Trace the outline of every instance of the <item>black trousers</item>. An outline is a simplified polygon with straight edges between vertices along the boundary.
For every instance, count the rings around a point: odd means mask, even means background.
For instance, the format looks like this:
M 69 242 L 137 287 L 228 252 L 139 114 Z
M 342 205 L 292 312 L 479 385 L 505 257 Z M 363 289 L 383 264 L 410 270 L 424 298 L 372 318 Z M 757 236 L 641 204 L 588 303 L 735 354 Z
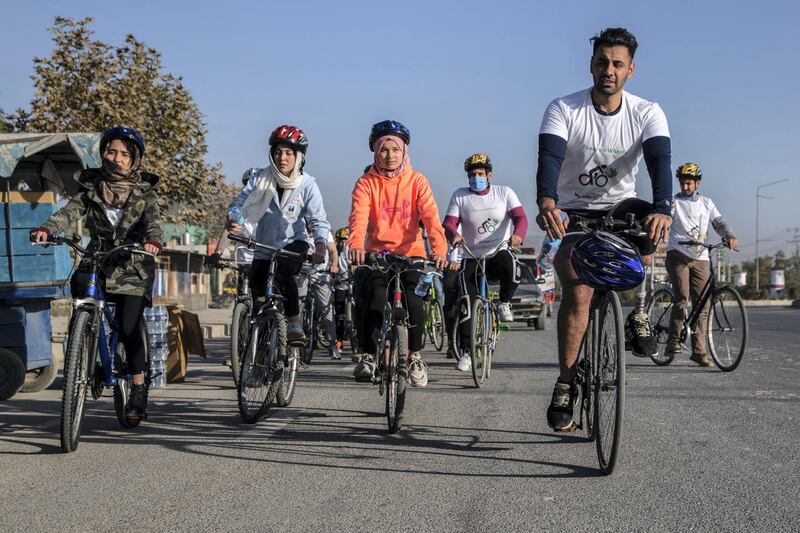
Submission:
M 278 262 L 275 273 L 275 285 L 280 293 L 284 298 L 284 309 L 287 317 L 296 316 L 300 311 L 298 287 L 293 276 L 299 273 L 309 248 L 309 244 L 304 241 L 293 241 L 283 249 L 300 254 L 303 260 L 296 260 L 282 257 Z M 254 259 L 251 266 L 250 285 L 254 311 L 265 299 L 267 277 L 270 266 L 272 260 Z
M 119 334 L 119 338 L 124 347 L 127 360 L 128 369 L 131 374 L 146 372 L 146 349 L 142 322 L 144 309 L 149 303 L 149 297 L 105 293 L 105 278 L 98 274 L 100 286 L 106 296 L 106 300 L 115 304 L 115 317 Z M 84 271 L 77 271 L 73 276 L 70 283 L 73 298 L 80 298 L 85 297 L 88 284 L 89 273 Z
M 359 340 L 363 351 L 367 353 L 377 353 L 377 347 L 375 341 L 379 335 L 383 320 L 383 312 L 385 304 L 393 300 L 393 283 L 391 279 L 391 274 L 359 268 L 355 283 L 357 306 L 360 317 Z M 409 352 L 421 351 L 424 332 L 425 311 L 423 298 L 417 295 L 414 291 L 422 272 L 415 270 L 411 270 L 401 274 L 401 282 L 403 290 L 403 303 L 409 315 Z
M 494 256 L 486 260 L 485 267 L 488 280 L 500 282 L 499 302 L 509 303 L 519 283 L 519 277 L 516 271 L 517 266 L 513 255 L 507 250 L 502 250 Z M 464 259 L 463 268 L 464 283 L 470 298 L 471 303 L 479 293 L 478 285 L 479 277 L 477 260 L 472 259 Z M 470 332 L 470 321 L 466 321 L 460 327 L 462 345 L 469 342 Z
M 458 308 L 458 299 L 460 294 L 459 279 L 459 271 L 447 269 L 444 272 L 443 282 L 444 290 L 444 315 L 445 325 L 449 346 L 454 344 L 453 334 L 454 324 L 457 318 Z

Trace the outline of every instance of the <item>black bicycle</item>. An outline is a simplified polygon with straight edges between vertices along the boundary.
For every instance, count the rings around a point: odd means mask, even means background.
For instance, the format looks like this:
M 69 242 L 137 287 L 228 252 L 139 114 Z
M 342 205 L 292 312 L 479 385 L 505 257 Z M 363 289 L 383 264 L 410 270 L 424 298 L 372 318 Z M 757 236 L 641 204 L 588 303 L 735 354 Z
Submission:
M 400 277 L 403 273 L 413 270 L 420 270 L 434 263 L 421 259 L 413 258 L 387 253 L 367 254 L 368 265 L 361 265 L 356 268 L 366 268 L 382 272 L 390 275 L 390 287 L 387 291 L 387 301 L 390 290 L 392 295 L 391 302 L 385 305 L 380 333 L 376 343 L 378 353 L 366 357 L 374 357 L 376 368 L 371 381 L 379 387 L 379 394 L 386 397 L 385 408 L 389 433 L 395 433 L 401 429 L 407 389 L 407 374 L 406 363 L 409 354 L 408 335 L 409 322 L 408 312 L 403 306 L 403 288 Z
M 708 348 L 712 359 L 721 371 L 728 372 L 735 370 L 741 362 L 747 346 L 748 334 L 748 322 L 746 310 L 741 297 L 735 289 L 727 285 L 718 285 L 713 261 L 710 261 L 710 275 L 698 299 L 687 317 L 685 309 L 683 325 L 677 339 L 683 347 L 696 329 L 701 320 L 706 320 L 706 335 Z M 674 296 L 672 288 L 662 287 L 653 293 L 647 308 L 658 347 L 658 354 L 650 357 L 659 366 L 669 365 L 677 354 L 670 347 L 669 333 Z M 693 240 L 679 241 L 683 245 L 704 247 L 710 252 L 728 245 L 725 241 L 712 245 Z M 707 316 L 702 316 L 707 308 Z
M 78 244 L 80 238 L 69 239 L 61 237 L 54 237 L 40 245 L 68 245 L 88 260 L 89 271 L 87 293 L 83 298 L 74 298 L 64 365 L 64 382 L 62 396 L 61 425 L 61 447 L 64 452 L 72 452 L 78 447 L 85 410 L 85 400 L 89 390 L 94 399 L 99 399 L 106 388 L 112 388 L 117 419 L 122 427 L 131 429 L 139 425 L 141 418 L 129 418 L 126 413 L 131 383 L 124 347 L 119 341 L 118 326 L 115 314 L 116 306 L 107 300 L 99 280 L 100 270 L 105 261 L 115 255 L 122 253 L 135 254 L 153 258 L 153 254 L 143 251 L 141 243 L 127 243 L 105 251 L 99 250 L 89 251 Z M 146 352 L 145 386 L 149 389 L 152 378 L 149 354 Z M 142 335 L 146 351 L 147 345 L 145 328 L 142 320 Z
M 353 289 L 353 280 L 349 273 L 341 274 L 337 274 L 337 280 L 335 284 L 346 284 L 346 290 L 344 290 L 343 299 L 340 311 L 336 313 L 335 318 L 337 322 L 337 331 L 342 332 L 342 340 L 348 340 L 350 345 L 351 352 L 355 355 L 358 351 L 358 335 L 356 327 L 355 314 L 355 301 Z M 339 306 L 337 297 L 340 291 L 334 290 L 334 300 L 338 302 L 335 308 Z
M 581 429 L 585 427 L 589 441 L 595 441 L 600 469 L 606 476 L 613 471 L 617 460 L 622 436 L 626 378 L 624 335 L 623 326 L 624 322 L 619 295 L 612 289 L 595 289 L 590 304 L 588 327 L 583 337 L 576 366 L 575 383 L 580 395 L 580 415 L 577 427 Z M 640 223 L 630 213 L 624 221 L 606 217 L 595 220 L 573 217 L 574 225 L 585 233 L 609 232 L 627 236 L 645 236 Z
M 259 249 L 273 254 L 267 274 L 265 296 L 264 300 L 251 316 L 247 344 L 242 357 L 238 390 L 238 405 L 242 420 L 247 423 L 255 423 L 266 415 L 274 401 L 280 407 L 289 406 L 295 393 L 296 379 L 300 356 L 300 347 L 287 345 L 287 321 L 283 306 L 284 297 L 277 293 L 274 281 L 278 261 L 303 261 L 303 256 L 294 252 L 258 243 L 251 239 L 230 233 L 228 239 L 242 244 L 253 250 Z

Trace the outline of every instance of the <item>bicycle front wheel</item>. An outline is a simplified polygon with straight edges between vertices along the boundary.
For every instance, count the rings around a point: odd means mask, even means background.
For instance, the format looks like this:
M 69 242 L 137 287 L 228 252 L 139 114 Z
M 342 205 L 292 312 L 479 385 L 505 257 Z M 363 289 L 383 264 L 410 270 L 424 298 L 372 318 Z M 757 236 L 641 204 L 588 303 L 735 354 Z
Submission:
M 444 315 L 441 303 L 437 299 L 431 303 L 429 318 L 430 328 L 429 333 L 431 341 L 436 351 L 442 351 L 444 344 L 445 332 Z
M 284 368 L 279 387 L 278 386 L 276 397 L 276 403 L 281 407 L 286 407 L 290 405 L 292 401 L 296 386 L 296 380 L 299 363 L 301 357 L 299 347 L 293 346 L 287 347 L 288 353 L 284 364 Z
M 315 347 L 315 319 L 314 321 L 315 306 L 313 297 L 309 296 L 307 298 L 305 307 L 303 311 L 303 327 L 306 337 L 306 343 L 303 349 L 303 364 L 310 364 L 313 357 L 313 351 Z
M 84 408 L 87 394 L 88 368 L 92 348 L 95 335 L 92 331 L 92 313 L 85 311 L 78 311 L 72 323 L 70 330 L 66 359 L 64 367 L 64 383 L 62 395 L 61 432 L 61 450 L 68 453 L 73 451 L 78 447 L 82 423 L 85 412 Z
M 735 370 L 740 363 L 746 349 L 748 334 L 748 322 L 744 304 L 738 293 L 730 287 L 725 286 L 718 289 L 713 293 L 711 300 L 711 309 L 708 314 L 707 325 L 707 339 L 710 355 L 721 371 L 728 372 Z
M 486 312 L 485 301 L 480 298 L 476 298 L 473 304 L 472 311 L 470 334 L 470 352 L 473 381 L 479 389 L 485 381 L 487 368 L 486 364 L 488 343 L 488 333 L 486 329 Z
M 252 332 L 242 364 L 238 392 L 238 404 L 242 420 L 247 423 L 255 423 L 266 415 L 276 395 L 282 373 L 282 361 L 279 357 L 279 346 L 286 347 L 286 321 L 284 316 L 279 316 L 260 319 L 253 325 Z
M 648 305 L 648 314 L 652 327 L 653 334 L 656 340 L 657 346 L 657 354 L 649 356 L 656 365 L 665 366 L 670 364 L 674 359 L 674 354 L 667 352 L 670 322 L 670 318 L 673 306 L 672 301 L 672 294 L 667 288 L 661 288 L 654 293 Z
M 625 397 L 625 359 L 622 311 L 618 295 L 612 291 L 608 291 L 600 302 L 597 317 L 597 341 L 593 349 L 594 373 L 593 381 L 594 395 L 594 425 L 597 453 L 601 471 L 607 475 L 613 471 L 618 455 L 622 432 Z
M 247 347 L 250 330 L 250 305 L 241 301 L 236 303 L 233 310 L 231 328 L 231 345 L 230 349 L 231 363 L 231 368 L 235 386 L 238 388 L 241 366 L 245 351 Z
M 401 325 L 394 325 L 392 331 L 392 336 L 390 344 L 386 401 L 386 411 L 389 433 L 396 433 L 402 427 L 402 418 L 406 394 L 406 373 L 405 368 L 408 351 L 408 332 L 406 327 Z

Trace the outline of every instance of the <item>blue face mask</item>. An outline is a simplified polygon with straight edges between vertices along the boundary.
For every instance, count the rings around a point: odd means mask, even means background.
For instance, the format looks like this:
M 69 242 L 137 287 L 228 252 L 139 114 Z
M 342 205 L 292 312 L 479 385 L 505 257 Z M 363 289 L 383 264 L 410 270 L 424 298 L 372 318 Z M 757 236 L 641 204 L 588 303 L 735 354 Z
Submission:
M 472 191 L 477 192 L 481 192 L 485 190 L 488 186 L 489 182 L 488 178 L 484 176 L 469 176 L 469 187 Z

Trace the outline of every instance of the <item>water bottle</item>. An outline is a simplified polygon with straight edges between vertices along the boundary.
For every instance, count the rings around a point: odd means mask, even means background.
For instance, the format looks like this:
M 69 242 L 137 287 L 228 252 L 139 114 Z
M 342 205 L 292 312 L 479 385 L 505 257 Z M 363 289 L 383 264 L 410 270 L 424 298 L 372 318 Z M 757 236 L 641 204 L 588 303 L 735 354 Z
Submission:
M 432 284 L 435 273 L 434 271 L 430 271 L 420 277 L 414 291 L 417 296 L 422 297 L 426 296 Z
M 561 243 L 561 239 L 550 240 L 546 233 L 542 243 L 539 261 L 540 267 L 547 272 L 553 269 L 553 261 Z M 562 221 L 566 220 L 566 214 L 562 212 L 560 215 Z

